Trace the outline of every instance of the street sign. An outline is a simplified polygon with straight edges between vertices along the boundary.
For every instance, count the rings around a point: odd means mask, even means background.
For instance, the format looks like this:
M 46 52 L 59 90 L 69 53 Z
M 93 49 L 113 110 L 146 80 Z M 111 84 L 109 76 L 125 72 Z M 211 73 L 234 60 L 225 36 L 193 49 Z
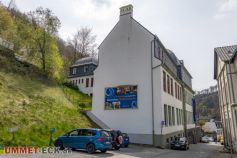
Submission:
M 51 128 L 50 131 L 50 133 L 53 133 L 57 130 L 55 128 Z
M 13 128 L 8 128 L 8 132 L 11 133 L 12 133 L 18 130 L 18 128 L 16 127 L 11 127 Z

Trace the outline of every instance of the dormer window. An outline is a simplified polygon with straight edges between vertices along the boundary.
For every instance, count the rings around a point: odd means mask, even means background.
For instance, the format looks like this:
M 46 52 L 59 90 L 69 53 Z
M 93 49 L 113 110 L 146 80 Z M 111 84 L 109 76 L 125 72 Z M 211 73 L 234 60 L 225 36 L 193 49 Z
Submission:
M 94 69 L 94 67 L 92 66 L 90 66 L 90 71 L 93 71 Z
M 72 74 L 75 75 L 76 74 L 76 70 L 78 69 L 74 68 L 73 69 Z
M 89 67 L 87 66 L 84 67 L 84 72 L 88 72 Z

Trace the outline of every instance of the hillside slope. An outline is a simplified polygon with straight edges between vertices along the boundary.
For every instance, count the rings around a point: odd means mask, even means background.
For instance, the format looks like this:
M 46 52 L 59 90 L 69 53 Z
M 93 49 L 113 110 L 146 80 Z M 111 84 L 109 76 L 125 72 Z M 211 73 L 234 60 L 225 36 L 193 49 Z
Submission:
M 0 125 L 0 146 L 13 145 L 26 145 L 43 146 L 49 144 L 49 132 L 51 128 L 56 128 L 56 131 L 53 135 L 54 138 L 73 128 L 84 127 L 96 127 L 96 125 L 87 118 L 84 114 L 79 111 L 77 106 L 72 104 L 67 98 L 62 89 L 56 82 L 50 80 L 39 70 L 35 67 L 31 65 L 17 61 L 11 53 L 0 52 Z M 16 128 L 15 140 L 10 132 L 9 134 L 9 128 Z M 89 97 L 85 99 L 92 100 Z M 87 96 L 83 96 L 84 100 Z M 79 92 L 78 95 L 82 95 Z
M 220 120 L 219 104 L 218 97 L 218 92 L 213 92 L 215 93 L 205 94 L 200 94 L 193 97 L 195 98 L 197 105 L 197 112 L 200 118 L 201 117 L 208 117 L 210 119 L 215 119 Z

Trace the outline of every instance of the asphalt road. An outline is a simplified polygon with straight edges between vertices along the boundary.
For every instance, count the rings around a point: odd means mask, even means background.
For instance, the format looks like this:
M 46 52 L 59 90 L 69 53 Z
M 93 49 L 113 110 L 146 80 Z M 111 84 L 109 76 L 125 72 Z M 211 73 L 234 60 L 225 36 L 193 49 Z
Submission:
M 143 146 L 132 145 L 128 148 L 123 148 L 118 151 L 111 150 L 106 153 L 102 154 L 104 153 L 97 152 L 94 154 L 90 155 L 88 154 L 84 151 L 73 151 L 72 153 L 68 154 L 40 154 L 18 155 L 0 155 L 0 158 L 24 157 L 31 158 L 67 158 L 65 157 L 74 158 L 94 158 L 101 157 L 122 158 L 237 158 L 237 155 L 233 155 L 226 153 L 219 152 L 222 151 L 223 146 L 220 145 L 213 142 L 214 143 L 208 143 L 206 144 L 202 143 L 191 145 L 190 144 L 190 149 L 187 151 L 172 150 L 166 149 L 160 149 L 151 147 Z

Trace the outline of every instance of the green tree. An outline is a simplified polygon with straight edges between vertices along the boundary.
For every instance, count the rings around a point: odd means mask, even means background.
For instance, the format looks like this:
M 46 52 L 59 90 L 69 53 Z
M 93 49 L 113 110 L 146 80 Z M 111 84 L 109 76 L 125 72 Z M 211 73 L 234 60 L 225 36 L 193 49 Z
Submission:
M 57 43 L 55 39 L 53 38 L 51 38 L 50 42 L 46 43 L 48 44 L 46 52 L 47 51 L 48 53 L 46 55 L 46 65 L 48 65 L 47 70 L 46 70 L 50 76 L 58 80 L 60 80 L 62 76 L 62 72 L 64 64 L 63 60 L 60 54 L 59 53 Z
M 56 15 L 55 17 L 50 9 L 42 9 L 44 8 L 40 7 L 35 10 L 35 11 L 27 13 L 33 27 L 32 28 L 32 39 L 34 40 L 36 49 L 39 54 L 40 52 L 40 57 L 42 68 L 45 72 L 47 71 L 46 64 L 46 57 L 50 57 L 52 56 L 47 54 L 51 52 L 50 50 L 49 52 L 50 44 L 51 40 L 52 42 L 52 38 L 56 38 L 57 33 L 60 26 L 60 22 Z
M 16 29 L 14 22 L 14 21 L 11 15 L 8 11 L 4 6 L 0 4 L 0 36 L 5 39 L 12 41 L 13 41 L 14 36 Z

